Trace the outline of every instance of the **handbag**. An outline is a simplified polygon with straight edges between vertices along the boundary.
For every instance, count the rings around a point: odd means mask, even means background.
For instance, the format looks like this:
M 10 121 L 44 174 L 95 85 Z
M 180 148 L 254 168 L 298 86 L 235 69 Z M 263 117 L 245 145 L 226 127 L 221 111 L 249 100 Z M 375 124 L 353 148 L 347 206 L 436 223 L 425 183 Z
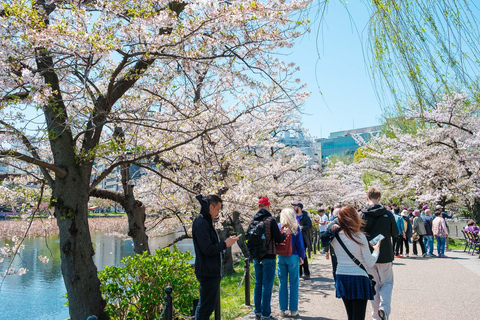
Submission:
M 440 222 L 438 232 L 438 236 L 442 238 L 447 238 L 448 235 L 447 234 L 444 230 L 444 229 L 441 223 Z
M 335 237 L 344 250 L 347 254 L 353 261 L 356 264 L 363 270 L 366 272 L 370 281 L 370 284 L 373 290 L 374 295 L 376 295 L 376 289 L 375 291 L 376 282 L 374 279 L 374 277 L 370 274 L 368 272 L 361 262 L 353 256 L 353 255 L 347 248 L 337 233 L 335 236 Z
M 416 232 L 414 232 L 412 236 L 412 241 L 418 241 L 420 238 L 419 234 Z
M 287 257 L 292 255 L 293 251 L 292 241 L 292 237 L 291 233 L 287 233 L 285 238 L 284 241 L 275 245 L 276 254 Z M 282 226 L 281 231 L 283 234 L 283 228 Z

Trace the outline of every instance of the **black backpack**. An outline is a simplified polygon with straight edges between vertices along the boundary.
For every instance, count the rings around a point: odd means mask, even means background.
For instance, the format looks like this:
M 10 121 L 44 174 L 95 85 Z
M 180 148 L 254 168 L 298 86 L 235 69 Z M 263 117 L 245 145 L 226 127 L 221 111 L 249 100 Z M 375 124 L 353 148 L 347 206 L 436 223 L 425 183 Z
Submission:
M 245 235 L 246 243 L 249 252 L 250 258 L 260 260 L 266 256 L 268 249 L 268 245 L 265 232 L 265 224 L 264 220 L 260 221 L 253 220 L 250 224 Z

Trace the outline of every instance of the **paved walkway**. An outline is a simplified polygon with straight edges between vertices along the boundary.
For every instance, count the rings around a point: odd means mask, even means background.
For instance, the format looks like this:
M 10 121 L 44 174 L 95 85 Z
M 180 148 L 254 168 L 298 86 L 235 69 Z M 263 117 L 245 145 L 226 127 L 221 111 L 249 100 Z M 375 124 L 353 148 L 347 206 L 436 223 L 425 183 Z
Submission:
M 472 256 L 462 251 L 446 252 L 448 259 L 415 257 L 395 259 L 394 264 L 394 273 L 395 281 L 392 300 L 392 313 L 389 320 L 476 320 L 480 319 L 480 260 L 477 255 Z M 331 268 L 331 263 L 323 255 L 311 262 L 311 280 L 301 280 L 300 284 L 299 319 L 348 319 L 341 299 L 335 299 L 334 283 Z M 280 318 L 278 306 L 278 293 L 274 292 L 272 299 L 272 316 Z M 370 319 L 371 311 L 370 304 L 368 304 L 366 319 Z M 242 320 L 255 320 L 253 312 Z

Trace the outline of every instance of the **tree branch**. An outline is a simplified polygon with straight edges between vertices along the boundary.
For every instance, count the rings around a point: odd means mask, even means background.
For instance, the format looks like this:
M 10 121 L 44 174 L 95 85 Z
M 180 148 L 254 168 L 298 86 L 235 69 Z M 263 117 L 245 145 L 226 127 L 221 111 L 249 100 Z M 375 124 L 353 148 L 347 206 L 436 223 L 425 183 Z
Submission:
M 12 126 L 6 122 L 2 120 L 0 120 L 0 124 L 1 124 L 11 130 L 18 136 L 19 136 L 23 143 L 25 145 L 32 155 L 34 159 L 41 160 L 38 154 L 28 138 L 22 133 L 17 129 Z M 41 170 L 50 187 L 53 188 L 54 182 L 53 178 L 51 176 L 45 167 L 40 166 L 40 170 Z
M 53 164 L 37 159 L 31 157 L 18 152 L 13 150 L 3 150 L 5 151 L 0 151 L 0 157 L 10 157 L 23 161 L 51 170 L 60 178 L 65 178 L 67 174 L 67 171 Z

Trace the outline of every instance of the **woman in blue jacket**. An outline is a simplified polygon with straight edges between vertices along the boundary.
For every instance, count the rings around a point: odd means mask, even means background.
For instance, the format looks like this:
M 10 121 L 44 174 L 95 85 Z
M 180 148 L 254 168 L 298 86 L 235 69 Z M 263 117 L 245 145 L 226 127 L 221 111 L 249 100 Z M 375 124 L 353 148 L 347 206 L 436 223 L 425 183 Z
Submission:
M 291 233 L 292 248 L 293 248 L 291 255 L 287 256 L 278 255 L 278 275 L 280 284 L 279 285 L 279 303 L 282 317 L 286 316 L 286 310 L 290 310 L 292 316 L 298 316 L 299 281 L 299 267 L 305 258 L 305 247 L 304 245 L 301 231 L 296 219 L 296 212 L 291 208 L 286 208 L 281 211 L 280 218 L 279 229 L 287 233 Z

